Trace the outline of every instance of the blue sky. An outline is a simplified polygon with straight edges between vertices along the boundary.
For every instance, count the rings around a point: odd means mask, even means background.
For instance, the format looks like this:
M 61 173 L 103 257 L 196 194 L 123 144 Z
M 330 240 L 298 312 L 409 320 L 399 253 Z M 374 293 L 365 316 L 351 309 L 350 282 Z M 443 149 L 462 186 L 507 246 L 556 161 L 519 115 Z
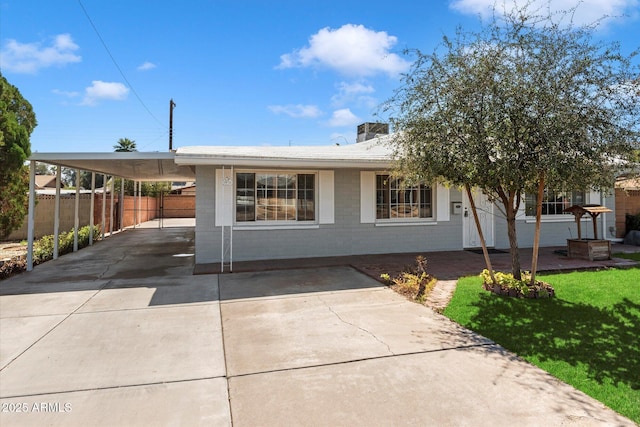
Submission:
M 408 1 L 248 1 L 188 0 L 181 2 L 129 0 L 0 0 L 0 66 L 2 73 L 33 105 L 39 124 L 31 137 L 33 152 L 109 152 L 120 137 L 135 140 L 140 151 L 167 151 L 168 143 L 169 99 L 175 99 L 173 148 L 194 145 L 257 145 L 261 146 L 354 144 L 357 124 L 376 119 L 377 106 L 389 98 L 400 83 L 400 74 L 407 70 L 413 58 L 403 55 L 404 48 L 432 51 L 444 35 L 453 35 L 457 25 L 469 29 L 478 28 L 478 16 L 487 12 L 494 0 Z M 590 22 L 602 15 L 618 16 L 602 24 L 596 36 L 603 39 L 619 41 L 626 54 L 640 45 L 640 0 L 585 0 L 574 18 L 579 22 Z M 553 0 L 554 7 L 566 7 L 577 0 Z

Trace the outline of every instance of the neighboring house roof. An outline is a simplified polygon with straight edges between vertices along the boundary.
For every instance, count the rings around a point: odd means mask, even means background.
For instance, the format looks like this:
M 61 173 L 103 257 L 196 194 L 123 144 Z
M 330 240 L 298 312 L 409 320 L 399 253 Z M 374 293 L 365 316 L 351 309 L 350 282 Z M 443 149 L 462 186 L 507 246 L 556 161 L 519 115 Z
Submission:
M 47 188 L 43 188 L 45 189 L 36 189 L 36 194 L 43 195 L 49 195 L 53 196 L 57 193 L 55 189 Z M 75 195 L 76 192 L 75 189 L 61 189 L 60 192 L 61 195 Z M 81 194 L 91 194 L 91 190 L 86 190 L 82 189 L 78 192 Z M 103 192 L 101 191 L 103 190 L 97 190 L 94 192 L 99 193 Z
M 172 182 L 171 189 L 171 191 L 182 190 L 192 188 L 196 187 L 195 186 L 195 182 Z
M 37 189 L 50 188 L 55 188 L 56 186 L 56 175 L 35 175 L 35 184 Z
M 616 188 L 621 188 L 627 190 L 640 190 L 640 178 L 625 178 L 627 179 L 622 179 L 617 181 L 615 185 Z
M 385 136 L 350 145 L 314 146 L 297 146 L 293 147 L 285 146 L 231 146 L 197 146 L 178 148 L 175 159 L 177 165 L 203 165 L 207 164 L 218 165 L 263 166 L 298 167 L 335 167 L 381 167 L 385 168 L 391 165 L 393 150 L 389 143 L 390 137 Z

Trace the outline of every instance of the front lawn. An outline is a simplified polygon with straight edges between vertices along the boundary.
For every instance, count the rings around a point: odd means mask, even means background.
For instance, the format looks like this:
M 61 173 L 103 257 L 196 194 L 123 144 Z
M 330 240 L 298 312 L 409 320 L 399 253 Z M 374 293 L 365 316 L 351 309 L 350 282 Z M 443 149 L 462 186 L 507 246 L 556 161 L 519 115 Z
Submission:
M 460 324 L 481 334 L 589 395 L 636 422 L 640 424 L 640 268 L 624 270 L 613 270 L 546 275 L 539 277 L 555 287 L 556 297 L 548 299 L 520 299 L 498 296 L 482 289 L 480 276 L 460 278 L 453 298 L 443 314 Z
M 637 253 L 617 253 L 612 255 L 612 257 L 614 257 L 628 259 L 640 262 L 640 252 L 635 252 Z

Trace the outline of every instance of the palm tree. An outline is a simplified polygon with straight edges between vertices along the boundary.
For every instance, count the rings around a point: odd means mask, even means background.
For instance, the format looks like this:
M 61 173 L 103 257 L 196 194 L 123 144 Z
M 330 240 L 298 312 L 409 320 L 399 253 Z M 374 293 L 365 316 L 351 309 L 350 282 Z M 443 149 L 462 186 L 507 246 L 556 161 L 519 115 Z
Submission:
M 117 142 L 117 144 L 113 146 L 115 152 L 133 152 L 137 151 L 136 145 L 135 141 L 131 140 L 127 138 L 120 138 Z

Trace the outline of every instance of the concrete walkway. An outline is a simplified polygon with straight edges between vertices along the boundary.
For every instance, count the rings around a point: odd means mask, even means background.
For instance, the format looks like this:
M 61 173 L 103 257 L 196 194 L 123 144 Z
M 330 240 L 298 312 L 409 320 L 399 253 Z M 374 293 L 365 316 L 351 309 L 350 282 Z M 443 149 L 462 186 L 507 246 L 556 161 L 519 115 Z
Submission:
M 317 266 L 307 268 L 214 275 L 193 275 L 193 228 L 128 230 L 86 249 L 36 267 L 34 271 L 0 281 L 0 426 L 56 425 L 142 425 L 232 425 L 236 426 L 327 425 L 520 425 L 634 425 L 587 396 L 513 356 L 500 347 L 420 305 L 411 303 L 351 266 Z

